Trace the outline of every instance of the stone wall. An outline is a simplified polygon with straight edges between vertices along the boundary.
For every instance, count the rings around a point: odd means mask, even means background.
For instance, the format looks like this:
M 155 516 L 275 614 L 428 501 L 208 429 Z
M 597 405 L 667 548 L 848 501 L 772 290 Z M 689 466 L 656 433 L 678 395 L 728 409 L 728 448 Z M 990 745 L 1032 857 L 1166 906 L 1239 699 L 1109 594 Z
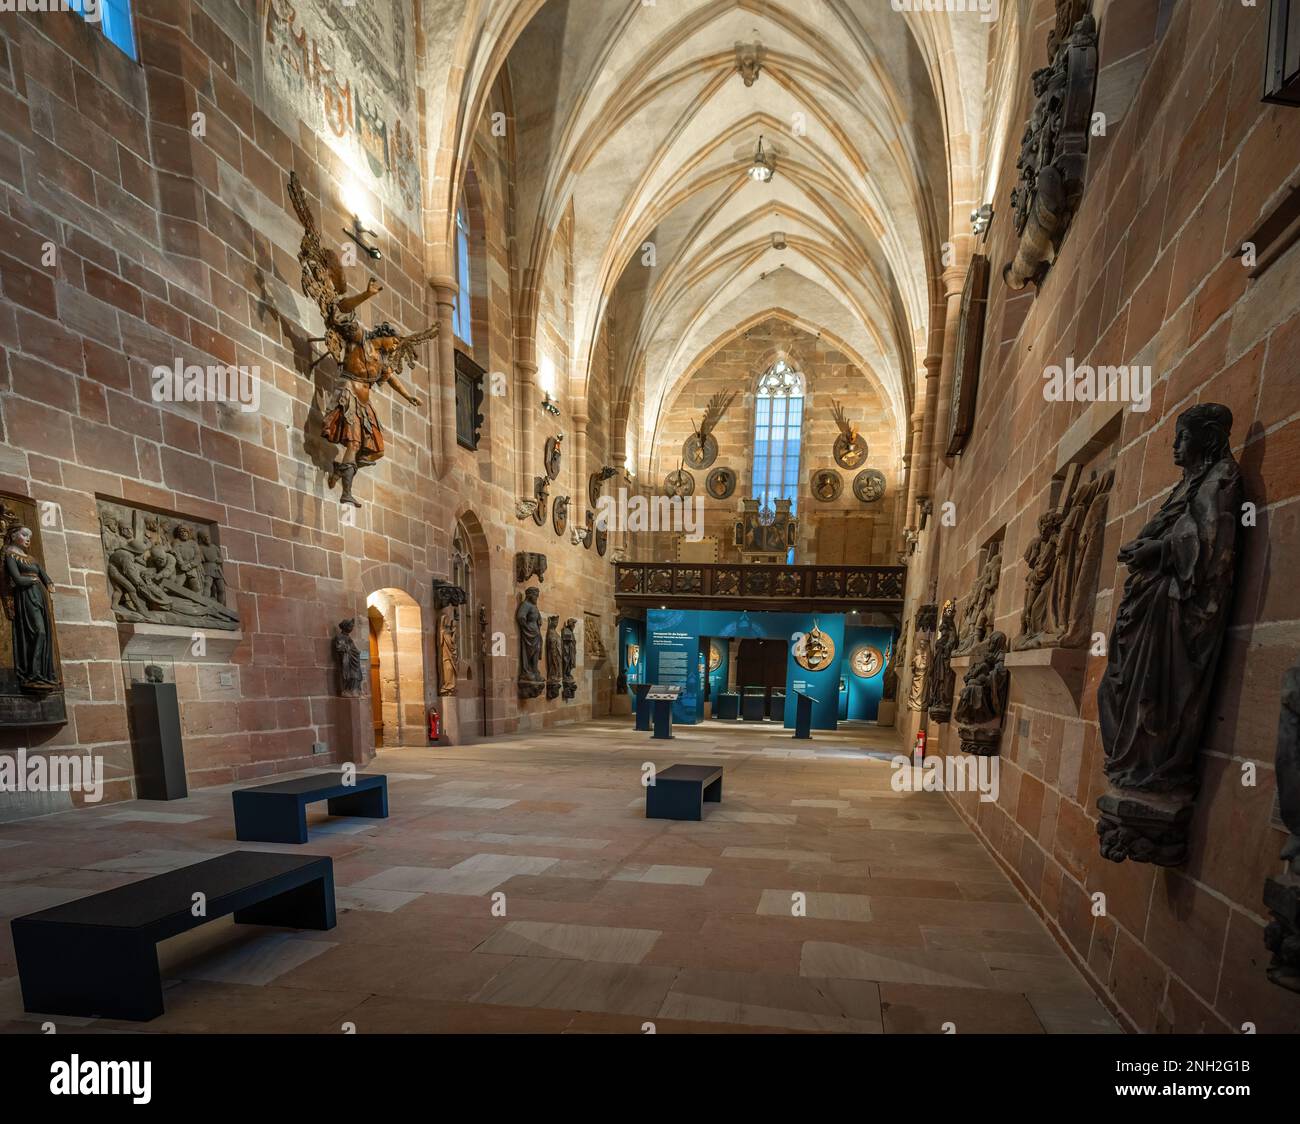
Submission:
M 611 616 L 609 561 L 514 517 L 521 473 L 517 432 L 526 413 L 540 432 L 545 419 L 537 403 L 516 401 L 513 314 L 521 285 L 512 253 L 508 146 L 481 128 L 478 148 L 475 323 L 485 328 L 481 364 L 504 375 L 501 396 L 489 396 L 481 451 L 442 447 L 441 412 L 452 407 L 436 376 L 437 345 L 428 346 L 406 381 L 422 404 L 412 408 L 386 388 L 375 394 L 388 445 L 385 460 L 358 475 L 355 521 L 324 482 L 336 450 L 318 437 L 333 382 L 330 361 L 318 365 L 321 314 L 299 291 L 299 227 L 285 191 L 288 172 L 299 172 L 327 242 L 341 249 L 353 209 L 363 210 L 384 258 L 369 264 L 385 289 L 360 312 L 367 325 L 387 318 L 409 333 L 438 320 L 438 306 L 425 266 L 426 231 L 409 226 L 394 183 L 376 184 L 358 169 L 356 153 L 311 126 L 317 106 L 287 104 L 267 87 L 257 6 L 218 0 L 146 0 L 135 4 L 140 66 L 73 14 L 13 15 L 0 22 L 0 415 L 0 490 L 56 504 L 57 518 L 42 534 L 54 594 L 70 717 L 63 728 L 5 731 L 2 746 L 92 752 L 105 756 L 108 800 L 131 797 L 135 767 L 128 738 L 121 642 L 111 609 L 96 515 L 96 496 L 218 524 L 227 580 L 243 628 L 235 650 L 176 662 L 190 783 L 216 784 L 319 764 L 312 743 L 325 742 L 333 760 L 344 756 L 330 637 L 338 619 L 365 621 L 367 595 L 395 589 L 419 608 L 422 632 L 423 697 L 402 693 L 400 721 L 411 738 L 437 700 L 431 582 L 450 575 L 450 542 L 457 520 L 472 531 L 477 587 L 500 639 L 488 664 L 488 728 L 494 732 L 589 717 L 599 688 L 592 677 L 573 703 L 516 700 L 514 551 L 543 549 L 550 557 L 542 609 L 582 618 L 584 608 Z M 258 409 L 213 402 L 156 402 L 150 372 L 177 362 L 242 365 L 258 372 Z M 550 311 L 568 307 L 570 275 L 562 234 L 540 303 L 547 311 L 543 347 L 560 372 L 560 402 L 569 406 L 569 328 Z M 443 709 L 453 741 L 479 734 L 481 677 L 459 684 L 467 708 Z M 410 106 L 418 103 L 415 74 L 406 70 Z M 364 286 L 365 269 L 347 271 L 353 288 Z
M 774 316 L 736 336 L 708 357 L 677 391 L 662 413 L 656 429 L 650 491 L 662 493 L 665 476 L 679 466 L 683 444 L 697 426 L 712 395 L 730 389 L 738 392 L 715 432 L 720 455 L 710 468 L 693 470 L 697 494 L 704 497 L 704 535 L 719 538 L 719 561 L 739 560 L 732 533 L 739 500 L 752 495 L 756 383 L 780 357 L 801 372 L 806 380 L 797 513 L 800 523 L 796 563 L 816 563 L 819 526 L 832 520 L 851 519 L 844 556 L 825 560 L 855 564 L 896 564 L 896 511 L 899 504 L 900 456 L 894 419 L 874 383 L 839 350 L 814 334 Z M 853 497 L 852 482 L 858 470 L 837 467 L 832 450 L 840 431 L 832 413 L 832 400 L 840 400 L 868 443 L 866 466 L 880 470 L 887 480 L 884 499 L 865 505 Z M 715 467 L 731 467 L 738 477 L 734 493 L 728 500 L 713 500 L 704 489 L 707 476 Z M 841 476 L 842 489 L 838 499 L 825 503 L 813 497 L 810 480 L 816 469 L 832 469 Z M 673 560 L 676 536 L 662 532 L 653 538 L 654 560 Z
M 995 627 L 1016 636 L 1027 567 L 1021 559 L 1058 472 L 1068 461 L 1116 467 L 1093 631 L 1109 635 L 1126 571 L 1114 560 L 1179 478 L 1170 456 L 1175 417 L 1197 401 L 1226 403 L 1234 412 L 1233 446 L 1258 523 L 1240 530 L 1233 613 L 1212 695 L 1190 861 L 1179 869 L 1105 861 L 1098 852 L 1096 800 L 1104 788 L 1095 693 L 1106 659 L 1089 658 L 1080 706 L 1030 705 L 1012 667 L 1012 704 L 1002 747 L 1001 794 L 994 804 L 963 793 L 953 800 L 1098 989 L 1133 1029 L 1185 1032 L 1295 1031 L 1300 1028 L 1298 997 L 1266 981 L 1264 877 L 1277 872 L 1284 833 L 1273 823 L 1274 765 L 1281 677 L 1300 649 L 1300 606 L 1294 582 L 1280 576 L 1295 555 L 1300 519 L 1300 378 L 1300 247 L 1253 281 L 1235 254 L 1295 179 L 1300 158 L 1300 110 L 1261 105 L 1267 6 L 1125 2 L 1108 5 L 1102 19 L 1102 75 L 1135 71 L 1118 63 L 1140 53 L 1129 108 L 1093 146 L 1082 207 L 1040 292 L 1013 293 L 998 276 L 1014 250 L 1007 203 L 1028 97 L 1022 98 L 993 203 L 998 209 L 987 247 L 994 268 L 975 428 L 969 447 L 939 478 L 935 504 L 955 503 L 956 526 L 931 532 L 918 564 L 924 574 L 937 546 L 939 598 L 968 594 L 984 543 L 1006 536 Z M 1152 408 L 1044 401 L 1043 369 L 1072 357 L 1079 363 L 1150 364 L 1155 381 Z M 1042 63 L 1051 5 L 1039 1 L 1037 31 L 1023 44 L 1022 77 Z M 941 752 L 956 752 L 954 727 L 930 725 Z M 1116 92 L 1103 83 L 1099 106 Z M 925 591 L 909 578 L 912 600 Z

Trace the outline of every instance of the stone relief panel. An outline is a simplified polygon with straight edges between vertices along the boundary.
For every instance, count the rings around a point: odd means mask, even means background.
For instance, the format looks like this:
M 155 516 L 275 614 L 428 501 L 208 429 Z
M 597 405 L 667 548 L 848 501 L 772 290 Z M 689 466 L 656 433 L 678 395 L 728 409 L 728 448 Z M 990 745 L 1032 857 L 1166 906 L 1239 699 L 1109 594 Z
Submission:
M 98 504 L 101 537 L 112 607 L 118 622 L 145 623 L 233 631 L 240 627 L 238 612 L 227 605 L 227 588 L 216 525 L 157 513 L 102 499 Z

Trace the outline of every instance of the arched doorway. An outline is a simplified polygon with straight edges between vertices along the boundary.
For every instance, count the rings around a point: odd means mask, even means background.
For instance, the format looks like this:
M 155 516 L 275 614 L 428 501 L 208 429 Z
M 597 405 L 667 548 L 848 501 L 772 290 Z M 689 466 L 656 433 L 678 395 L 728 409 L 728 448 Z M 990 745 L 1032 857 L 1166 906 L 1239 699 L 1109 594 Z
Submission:
M 376 748 L 421 747 L 427 745 L 424 661 L 424 642 L 421 607 L 407 592 L 395 588 L 384 588 L 367 596 L 367 614 L 370 624 L 372 714 Z

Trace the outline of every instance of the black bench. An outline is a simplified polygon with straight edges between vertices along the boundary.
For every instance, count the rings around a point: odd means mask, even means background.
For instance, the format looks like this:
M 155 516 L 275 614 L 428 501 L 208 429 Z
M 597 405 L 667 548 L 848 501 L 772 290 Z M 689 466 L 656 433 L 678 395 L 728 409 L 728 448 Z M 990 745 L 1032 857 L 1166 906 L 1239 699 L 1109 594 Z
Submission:
M 388 817 L 387 776 L 374 774 L 354 774 L 351 784 L 345 784 L 343 772 L 329 772 L 232 791 L 236 836 L 237 840 L 303 844 L 308 842 L 306 805 L 327 799 L 329 814 L 384 818 Z
M 156 943 L 232 913 L 237 923 L 329 930 L 336 924 L 332 861 L 329 857 L 236 851 L 10 921 L 25 1010 L 30 1012 L 146 1021 L 162 1014 L 164 1007 Z M 194 915 L 198 900 L 203 902 L 202 916 Z
M 719 766 L 703 766 L 676 764 L 655 773 L 654 784 L 646 786 L 646 817 L 685 820 L 703 820 L 703 802 L 721 802 L 723 768 Z

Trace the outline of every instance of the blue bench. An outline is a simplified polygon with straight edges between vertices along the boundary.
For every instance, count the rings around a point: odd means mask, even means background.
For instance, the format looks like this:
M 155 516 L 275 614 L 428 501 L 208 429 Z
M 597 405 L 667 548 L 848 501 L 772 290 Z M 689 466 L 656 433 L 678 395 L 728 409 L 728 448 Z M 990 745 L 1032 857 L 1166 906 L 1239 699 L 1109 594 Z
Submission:
M 332 859 L 311 855 L 235 851 L 10 921 L 25 1011 L 51 1014 L 145 1021 L 163 1014 L 164 1007 L 156 943 L 232 913 L 237 923 L 329 930 L 336 924 Z M 204 909 L 196 917 L 195 906 L 201 899 Z
M 388 817 L 387 776 L 375 774 L 355 774 L 347 784 L 343 772 L 329 772 L 233 791 L 232 797 L 237 840 L 307 844 L 306 805 L 327 799 L 329 814 L 381 818 Z

